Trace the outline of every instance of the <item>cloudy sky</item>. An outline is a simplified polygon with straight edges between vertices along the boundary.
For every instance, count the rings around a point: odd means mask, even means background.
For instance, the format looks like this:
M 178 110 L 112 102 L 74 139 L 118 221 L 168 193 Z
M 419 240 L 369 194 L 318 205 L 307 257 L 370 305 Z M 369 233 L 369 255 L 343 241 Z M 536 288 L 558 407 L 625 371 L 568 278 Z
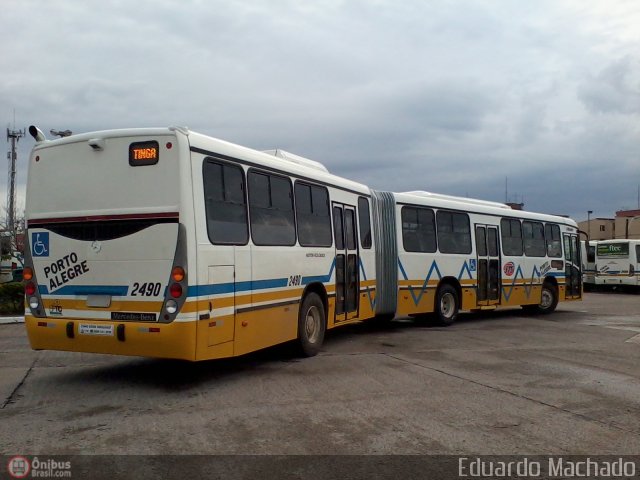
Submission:
M 640 179 L 640 3 L 636 0 L 402 0 L 324 0 L 320 2 L 284 0 L 243 0 L 55 1 L 3 0 L 0 15 L 0 123 L 19 128 L 35 124 L 46 132 L 53 128 L 82 132 L 112 128 L 177 125 L 257 149 L 281 148 L 322 162 L 333 172 L 379 189 L 398 191 L 420 190 L 504 201 L 506 178 L 509 201 L 524 201 L 527 210 L 570 215 L 581 221 L 591 209 L 595 216 L 613 216 L 616 209 L 637 208 Z M 23 196 L 28 152 L 34 142 L 29 136 L 19 141 L 19 190 Z M 6 197 L 6 174 L 0 177 L 0 202 Z

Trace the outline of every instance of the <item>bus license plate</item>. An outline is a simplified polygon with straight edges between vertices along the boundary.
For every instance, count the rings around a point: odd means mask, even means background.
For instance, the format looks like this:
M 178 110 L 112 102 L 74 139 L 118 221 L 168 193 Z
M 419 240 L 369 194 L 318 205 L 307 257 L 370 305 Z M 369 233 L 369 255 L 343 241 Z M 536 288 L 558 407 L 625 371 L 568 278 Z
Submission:
M 114 325 L 84 324 L 79 324 L 79 334 L 86 335 L 114 336 Z

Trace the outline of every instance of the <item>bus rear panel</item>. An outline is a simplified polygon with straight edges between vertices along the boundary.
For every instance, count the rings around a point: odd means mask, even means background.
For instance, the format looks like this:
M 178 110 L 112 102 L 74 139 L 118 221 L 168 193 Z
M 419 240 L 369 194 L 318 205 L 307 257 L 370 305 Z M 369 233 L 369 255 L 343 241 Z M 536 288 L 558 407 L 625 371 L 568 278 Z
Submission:
M 26 213 L 27 233 L 25 288 L 27 306 L 26 326 L 33 349 L 51 349 L 194 359 L 195 327 L 180 313 L 187 296 L 187 233 L 180 218 L 188 214 L 182 207 L 180 180 L 185 166 L 180 166 L 180 134 L 167 129 L 155 130 L 98 132 L 94 134 L 41 143 L 35 147 L 30 158 Z

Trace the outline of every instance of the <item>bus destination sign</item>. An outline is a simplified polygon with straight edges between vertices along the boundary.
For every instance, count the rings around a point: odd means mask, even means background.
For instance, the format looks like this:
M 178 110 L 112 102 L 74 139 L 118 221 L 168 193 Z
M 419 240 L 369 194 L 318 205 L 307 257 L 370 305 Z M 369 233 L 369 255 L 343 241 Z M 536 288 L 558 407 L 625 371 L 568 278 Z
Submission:
M 601 243 L 597 245 L 597 257 L 628 257 L 629 253 L 629 243 Z
M 131 143 L 129 147 L 129 164 L 132 166 L 138 166 L 153 165 L 157 163 L 159 159 L 159 145 L 157 141 L 148 141 L 144 142 L 139 142 Z

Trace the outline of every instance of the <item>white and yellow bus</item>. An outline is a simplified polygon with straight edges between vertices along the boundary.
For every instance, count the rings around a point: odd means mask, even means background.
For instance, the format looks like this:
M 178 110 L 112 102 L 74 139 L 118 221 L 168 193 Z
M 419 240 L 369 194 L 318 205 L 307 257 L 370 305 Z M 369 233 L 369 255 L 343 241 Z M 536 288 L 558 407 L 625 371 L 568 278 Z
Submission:
M 558 301 L 580 299 L 582 294 L 580 260 L 577 225 L 572 220 L 560 217 L 513 210 L 505 204 L 433 194 L 426 192 L 394 193 L 397 257 L 398 279 L 397 286 L 389 286 L 390 281 L 378 283 L 378 295 L 398 293 L 389 306 L 396 305 L 395 315 L 418 315 L 435 312 L 438 322 L 446 325 L 452 323 L 460 310 L 477 310 L 494 309 L 500 306 L 522 306 L 527 310 L 542 313 L 550 313 L 555 310 Z
M 595 267 L 596 272 L 595 277 L 596 286 L 601 287 L 629 287 L 636 288 L 640 286 L 640 240 L 620 239 L 615 240 L 599 241 L 596 246 Z
M 416 192 L 400 194 L 374 191 L 366 186 L 331 174 L 322 164 L 281 151 L 260 152 L 178 128 L 114 130 L 75 135 L 48 142 L 36 127 L 28 129 L 37 141 L 30 156 L 26 209 L 28 244 L 25 261 L 26 326 L 32 348 L 200 360 L 236 356 L 295 339 L 304 355 L 314 355 L 320 350 L 326 329 L 367 319 L 434 313 L 442 324 L 453 323 L 459 311 L 518 305 L 544 313 L 554 311 L 557 302 L 581 298 L 580 265 L 576 223 L 566 218 L 515 211 L 502 204 Z

